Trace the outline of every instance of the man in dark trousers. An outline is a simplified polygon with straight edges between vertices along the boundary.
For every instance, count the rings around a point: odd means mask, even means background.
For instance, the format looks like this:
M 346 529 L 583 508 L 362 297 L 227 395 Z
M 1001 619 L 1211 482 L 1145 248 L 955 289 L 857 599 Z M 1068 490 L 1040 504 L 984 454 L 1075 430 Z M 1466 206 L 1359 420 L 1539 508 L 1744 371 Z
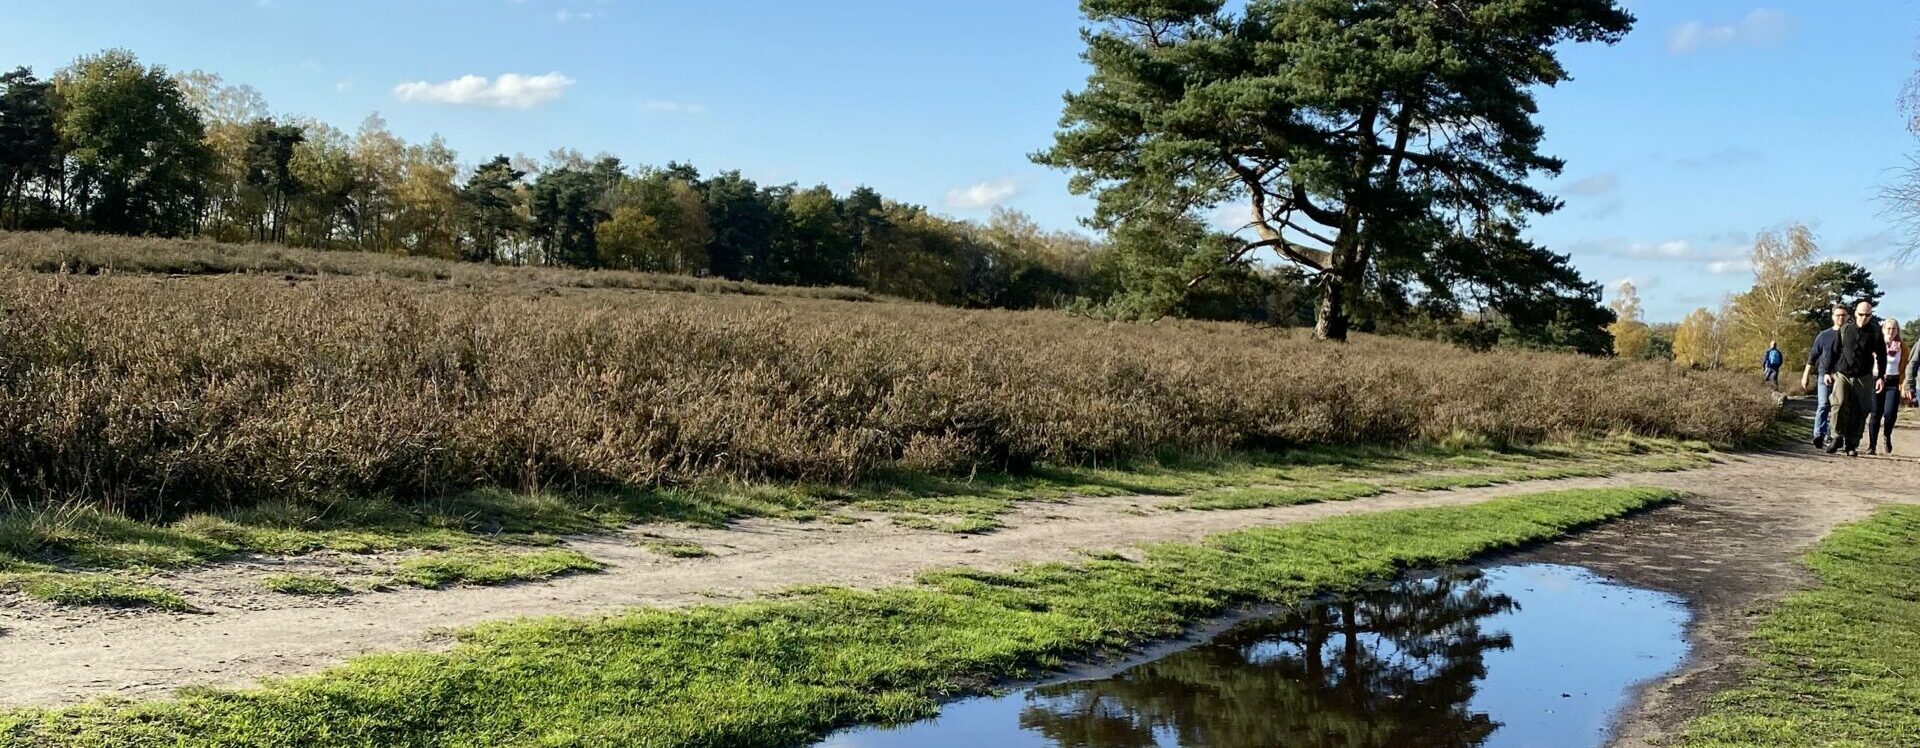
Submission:
M 1885 342 L 1870 301 L 1861 300 L 1846 323 L 1837 330 L 1837 343 L 1825 359 L 1826 380 L 1832 389 L 1834 425 L 1827 451 L 1830 455 L 1844 448 L 1848 456 L 1856 456 L 1867 415 L 1873 407 L 1878 388 L 1885 386 L 1881 374 L 1886 368 Z
M 1826 447 L 1831 433 L 1833 406 L 1830 378 L 1826 376 L 1832 372 L 1826 368 L 1827 356 L 1836 348 L 1838 331 L 1850 318 L 1850 313 L 1843 306 L 1835 305 L 1831 312 L 1832 326 L 1819 332 L 1811 345 L 1801 381 L 1801 389 L 1816 391 L 1813 445 L 1818 448 Z

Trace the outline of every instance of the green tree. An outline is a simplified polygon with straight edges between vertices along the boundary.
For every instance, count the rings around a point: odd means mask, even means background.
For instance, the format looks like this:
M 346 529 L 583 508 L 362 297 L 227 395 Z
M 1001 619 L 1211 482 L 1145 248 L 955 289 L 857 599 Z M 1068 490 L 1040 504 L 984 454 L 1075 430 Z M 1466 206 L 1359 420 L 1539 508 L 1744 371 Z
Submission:
M 548 264 L 578 267 L 594 267 L 599 262 L 595 228 L 608 217 L 598 205 L 601 191 L 592 171 L 567 165 L 541 173 L 534 183 L 528 197 L 530 216 L 529 232 L 539 245 L 543 261 Z
M 200 116 L 188 102 L 180 87 L 158 66 L 146 67 L 126 50 L 112 50 L 81 58 L 55 75 L 54 86 L 63 105 L 59 126 L 71 163 L 71 189 L 85 225 L 110 233 L 176 236 L 190 233 L 196 226 L 213 163 Z
M 1839 260 L 1829 260 L 1807 269 L 1803 281 L 1808 299 L 1805 319 L 1818 328 L 1830 325 L 1830 310 L 1834 304 L 1853 304 L 1864 298 L 1878 303 L 1883 295 L 1869 270 L 1859 265 Z
M 245 156 L 245 183 L 264 197 L 265 207 L 255 233 L 259 240 L 285 243 L 287 236 L 288 213 L 292 198 L 303 190 L 292 166 L 299 145 L 306 140 L 304 130 L 298 125 L 277 125 L 270 119 L 263 119 L 253 124 Z
M 469 237 L 469 251 L 465 253 L 468 260 L 497 261 L 502 257 L 501 245 L 518 234 L 524 226 L 519 213 L 522 202 L 520 183 L 527 173 L 514 167 L 508 156 L 500 155 L 477 168 L 461 189 L 460 196 L 468 217 Z
M 33 187 L 38 187 L 40 205 L 37 213 L 47 217 L 55 214 L 50 198 L 51 187 L 58 183 L 64 157 L 58 132 L 52 82 L 37 79 L 29 68 L 22 67 L 0 76 L 0 227 L 18 229 L 27 225 Z
M 302 187 L 289 207 L 290 242 L 298 245 L 327 248 L 334 247 L 350 234 L 352 198 L 356 188 L 355 171 L 351 155 L 351 144 L 346 134 L 338 129 L 311 119 L 297 121 L 306 137 L 297 145 L 290 167 L 294 178 Z
M 734 171 L 727 171 L 701 182 L 700 189 L 703 201 L 707 208 L 713 237 L 707 248 L 710 269 L 715 275 L 736 280 L 750 277 L 750 271 L 761 264 L 761 260 L 771 247 L 777 222 L 770 195 L 751 180 Z
M 1437 256 L 1448 258 L 1468 283 L 1497 279 L 1512 267 L 1460 261 L 1462 253 L 1489 246 L 1529 264 L 1552 265 L 1552 255 L 1514 238 L 1527 216 L 1557 209 L 1557 203 L 1527 184 L 1531 173 L 1557 173 L 1562 163 L 1541 153 L 1534 90 L 1568 77 L 1556 54 L 1562 42 L 1616 41 L 1634 20 L 1612 0 L 1473 0 L 1416 4 L 1389 0 L 1251 0 L 1240 14 L 1223 13 L 1221 0 L 1082 0 L 1082 9 L 1096 26 L 1085 34 L 1092 73 L 1084 90 L 1070 95 L 1055 146 L 1035 156 L 1040 162 L 1074 170 L 1073 189 L 1097 196 L 1096 223 L 1104 228 L 1167 214 L 1201 214 L 1223 204 L 1245 202 L 1257 241 L 1238 242 L 1225 254 L 1205 247 L 1220 268 L 1265 248 L 1315 274 L 1320 286 L 1317 337 L 1344 340 L 1350 324 L 1350 304 L 1376 268 L 1418 266 Z

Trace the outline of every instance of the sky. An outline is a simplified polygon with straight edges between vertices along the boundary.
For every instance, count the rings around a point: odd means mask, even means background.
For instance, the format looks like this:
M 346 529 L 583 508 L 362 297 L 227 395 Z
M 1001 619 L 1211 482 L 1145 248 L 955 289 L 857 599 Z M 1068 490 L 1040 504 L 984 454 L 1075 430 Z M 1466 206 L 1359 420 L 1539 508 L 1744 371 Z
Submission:
M 375 111 L 410 142 L 440 134 L 469 166 L 499 153 L 541 156 L 557 148 L 617 155 L 630 164 L 692 163 L 708 173 L 733 168 L 765 183 L 825 184 L 842 193 L 861 184 L 954 217 L 979 219 L 997 205 L 1025 211 L 1045 226 L 1069 230 L 1092 211 L 1089 199 L 1069 194 L 1066 174 L 1030 163 L 1029 154 L 1047 147 L 1058 124 L 1062 94 L 1080 87 L 1087 75 L 1078 30 L 1085 24 L 1072 0 L 975 0 L 961 4 L 897 0 L 111 0 L 0 0 L 0 66 L 28 65 L 47 75 L 82 54 L 119 46 L 173 70 L 204 70 L 259 89 L 275 112 L 315 116 L 350 131 Z M 1564 175 L 1539 182 L 1567 203 L 1561 212 L 1535 220 L 1529 234 L 1601 283 L 1635 282 L 1650 321 L 1673 320 L 1752 284 L 1745 256 L 1757 232 L 1798 220 L 1815 228 L 1826 256 L 1869 265 L 1889 293 L 1888 313 L 1920 313 L 1920 268 L 1890 262 L 1901 238 L 1876 195 L 1919 147 L 1896 103 L 1920 48 L 1920 5 L 1907 0 L 1626 0 L 1640 22 L 1618 46 L 1570 46 L 1561 54 L 1574 79 L 1539 94 L 1547 151 L 1568 161 Z

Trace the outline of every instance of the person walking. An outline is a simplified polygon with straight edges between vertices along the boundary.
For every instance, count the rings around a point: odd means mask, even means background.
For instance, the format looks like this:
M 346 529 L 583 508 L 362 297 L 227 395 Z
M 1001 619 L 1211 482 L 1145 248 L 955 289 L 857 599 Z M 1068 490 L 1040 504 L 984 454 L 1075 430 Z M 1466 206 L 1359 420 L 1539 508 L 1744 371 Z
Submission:
M 1886 454 L 1894 454 L 1892 437 L 1901 403 L 1902 362 L 1904 349 L 1897 320 L 1885 319 L 1879 323 L 1886 350 L 1886 365 L 1883 371 L 1881 387 L 1876 394 L 1876 407 L 1869 415 L 1866 428 L 1868 433 L 1868 455 L 1878 454 L 1883 443 Z
M 1831 311 L 1832 327 L 1821 331 L 1815 336 L 1803 372 L 1801 386 L 1802 390 L 1812 389 L 1816 392 L 1813 443 L 1816 448 L 1825 448 L 1831 433 L 1832 408 L 1830 374 L 1826 361 L 1827 356 L 1837 344 L 1837 332 L 1850 317 L 1846 309 L 1837 305 Z
M 1837 344 L 1825 359 L 1828 374 L 1824 377 L 1832 389 L 1833 407 L 1833 427 L 1826 451 L 1831 454 L 1844 449 L 1849 457 L 1855 457 L 1868 413 L 1874 408 L 1877 390 L 1884 387 L 1885 343 L 1877 319 L 1872 316 L 1873 304 L 1863 299 L 1856 307 L 1852 316 L 1836 333 Z
M 1764 379 L 1776 392 L 1779 388 L 1779 375 L 1784 362 L 1784 356 L 1778 347 L 1777 341 L 1770 341 L 1770 346 L 1763 355 Z

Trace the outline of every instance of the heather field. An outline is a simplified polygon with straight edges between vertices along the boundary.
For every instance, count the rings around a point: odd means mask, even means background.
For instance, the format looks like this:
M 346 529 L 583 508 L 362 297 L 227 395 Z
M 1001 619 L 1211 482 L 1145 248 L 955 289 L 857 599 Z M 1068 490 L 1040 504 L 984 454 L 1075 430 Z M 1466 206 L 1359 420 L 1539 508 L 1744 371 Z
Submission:
M 125 240 L 90 238 L 56 250 L 69 237 L 9 235 L 0 292 L 7 311 L 0 325 L 0 477 L 15 504 L 82 503 L 148 516 L 286 497 L 375 494 L 406 499 L 490 486 L 529 490 L 674 485 L 716 477 L 846 483 L 902 471 L 968 474 L 1334 444 L 1442 443 L 1497 446 L 1620 433 L 1726 443 L 1752 438 L 1773 423 L 1776 411 L 1767 393 L 1721 374 L 1686 372 L 1664 364 L 1509 351 L 1480 354 L 1429 342 L 1364 337 L 1345 345 L 1318 344 L 1286 331 L 1199 322 L 1107 323 L 1051 312 L 970 311 L 908 303 L 853 303 L 788 294 L 662 293 L 600 282 L 605 273 L 500 269 L 372 256 L 131 241 L 169 260 L 127 264 Z M 189 265 L 201 275 L 152 274 Z

